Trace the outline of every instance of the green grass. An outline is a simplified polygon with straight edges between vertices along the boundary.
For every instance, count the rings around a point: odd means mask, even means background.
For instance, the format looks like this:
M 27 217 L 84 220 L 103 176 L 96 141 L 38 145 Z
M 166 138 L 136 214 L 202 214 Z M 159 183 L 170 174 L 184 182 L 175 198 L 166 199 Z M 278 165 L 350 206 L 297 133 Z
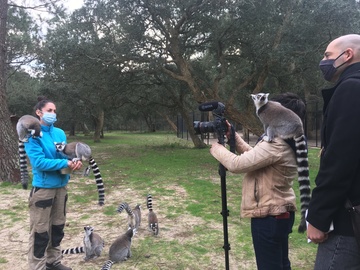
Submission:
M 145 198 L 149 192 L 153 195 L 155 210 L 161 213 L 160 226 L 160 236 L 154 237 L 144 230 L 141 237 L 134 240 L 133 257 L 126 262 L 130 269 L 224 269 L 224 261 L 222 217 L 220 213 L 222 209 L 220 178 L 218 174 L 218 163 L 210 154 L 208 149 L 194 149 L 192 143 L 176 138 L 173 134 L 153 133 L 127 133 L 114 132 L 106 134 L 101 143 L 94 143 L 90 137 L 79 136 L 69 139 L 69 141 L 82 141 L 90 145 L 95 159 L 100 168 L 105 185 L 107 198 L 117 191 L 121 191 L 121 196 L 115 202 L 127 201 L 132 202 L 139 198 Z M 227 201 L 230 214 L 228 218 L 231 269 L 255 269 L 249 219 L 240 219 L 241 187 L 242 175 L 227 173 Z M 98 208 L 93 209 L 89 206 L 98 200 L 92 183 L 84 185 L 84 181 L 90 181 L 80 177 L 69 187 L 69 204 L 73 207 L 72 212 L 76 211 L 75 216 L 70 218 L 70 222 L 82 224 L 91 219 L 95 213 L 107 229 L 119 225 L 119 217 L 115 214 L 118 204 L 107 201 L 99 214 Z M 301 214 L 297 212 L 293 232 L 290 237 L 290 253 L 293 269 L 312 269 L 317 246 L 307 243 L 305 234 L 296 233 Z M 318 149 L 309 149 L 309 155 L 312 183 L 318 168 Z M 0 215 L 8 215 L 16 222 L 16 214 L 18 205 L 6 210 L 0 210 Z M 8 193 L 20 186 L 12 186 L 3 182 L 0 186 L 0 194 Z M 142 202 L 144 212 L 142 227 L 146 227 L 146 203 Z M 295 181 L 294 188 L 298 196 L 298 185 Z M 84 265 L 78 270 L 89 269 Z M 68 233 L 76 233 L 69 229 Z
M 183 207 L 177 207 L 171 203 L 161 202 L 161 209 L 167 213 L 166 218 L 175 219 L 185 213 L 205 221 L 205 225 L 194 226 L 189 234 L 198 244 L 190 249 L 175 240 L 170 242 L 170 251 L 166 252 L 174 255 L 179 252 L 186 262 L 187 253 L 190 259 L 202 257 L 211 249 L 217 248 L 221 257 L 223 241 L 221 205 L 220 177 L 218 173 L 218 163 L 209 153 L 209 149 L 194 149 L 191 143 L 176 138 L 172 135 L 166 134 L 128 134 L 112 133 L 111 136 L 106 136 L 101 144 L 92 144 L 92 147 L 101 152 L 105 151 L 108 158 L 100 168 L 107 170 L 113 181 L 113 185 L 126 182 L 126 186 L 137 190 L 145 196 L 149 189 L 158 198 L 164 196 L 171 196 L 174 191 L 166 187 L 175 184 L 185 189 L 188 197 L 184 203 Z M 227 174 L 227 197 L 230 214 L 228 218 L 229 228 L 229 241 L 231 245 L 230 255 L 243 260 L 251 260 L 254 256 L 251 239 L 249 219 L 240 219 L 241 185 L 242 175 Z M 308 269 L 312 267 L 316 246 L 307 244 L 305 235 L 297 233 L 297 228 L 301 213 L 297 212 L 293 235 L 291 234 L 290 246 L 292 257 L 293 269 Z M 311 180 L 315 177 L 318 166 L 318 149 L 309 149 L 309 155 Z M 176 269 L 186 269 L 189 263 L 183 265 L 177 265 Z M 156 248 L 162 255 L 165 247 L 157 246 Z M 204 265 L 198 269 L 205 269 L 209 267 L 204 259 Z M 298 186 L 295 181 L 294 188 L 299 196 Z M 211 224 L 217 224 L 218 228 L 214 231 Z M 86 142 L 91 144 L 91 140 Z

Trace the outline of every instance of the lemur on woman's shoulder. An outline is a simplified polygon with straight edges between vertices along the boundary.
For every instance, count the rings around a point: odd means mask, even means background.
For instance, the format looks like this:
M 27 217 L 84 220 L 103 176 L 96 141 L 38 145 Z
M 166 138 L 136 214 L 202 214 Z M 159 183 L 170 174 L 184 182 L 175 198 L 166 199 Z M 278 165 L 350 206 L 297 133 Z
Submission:
M 20 117 L 17 123 L 16 128 L 19 140 L 18 145 L 19 160 L 21 179 L 22 187 L 27 190 L 28 184 L 28 179 L 29 181 L 27 166 L 27 155 L 26 155 L 24 143 L 27 142 L 30 137 L 42 137 L 41 125 L 39 119 L 33 116 L 29 115 L 25 115 Z
M 298 166 L 298 178 L 300 194 L 301 210 L 301 220 L 297 231 L 302 232 L 306 231 L 306 225 L 305 214 L 309 204 L 311 196 L 309 172 L 307 144 L 302 122 L 299 116 L 291 110 L 283 106 L 278 102 L 268 100 L 268 93 L 260 93 L 251 95 L 256 109 L 256 113 L 264 127 L 265 136 L 262 138 L 266 141 L 271 142 L 275 137 L 279 137 L 283 139 L 293 139 L 295 142 L 297 166 Z

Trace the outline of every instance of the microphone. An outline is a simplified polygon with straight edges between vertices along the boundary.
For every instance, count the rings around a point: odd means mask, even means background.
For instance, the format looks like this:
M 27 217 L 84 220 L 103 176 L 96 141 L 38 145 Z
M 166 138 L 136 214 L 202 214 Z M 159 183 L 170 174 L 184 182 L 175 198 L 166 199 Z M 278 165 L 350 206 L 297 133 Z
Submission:
M 200 104 L 198 108 L 201 111 L 212 111 L 218 108 L 219 104 L 219 102 L 215 101 L 211 102 L 209 102 Z

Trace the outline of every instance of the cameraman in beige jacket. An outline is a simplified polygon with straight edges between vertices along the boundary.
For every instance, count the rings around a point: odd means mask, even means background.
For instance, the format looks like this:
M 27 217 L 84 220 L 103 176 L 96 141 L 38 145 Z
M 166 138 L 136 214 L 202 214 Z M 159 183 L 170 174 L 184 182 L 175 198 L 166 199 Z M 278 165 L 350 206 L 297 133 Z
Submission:
M 280 138 L 276 138 L 270 143 L 261 139 L 253 148 L 244 141 L 238 133 L 235 133 L 236 149 L 238 155 L 231 152 L 221 144 L 215 142 L 211 147 L 210 152 L 221 164 L 231 172 L 236 173 L 244 173 L 242 188 L 241 217 L 251 218 L 251 229 L 257 265 L 258 269 L 274 270 L 283 269 L 291 269 L 291 264 L 288 255 L 288 237 L 291 232 L 294 222 L 296 207 L 296 198 L 292 186 L 297 177 L 297 165 L 295 155 L 295 149 L 293 140 L 284 140 Z M 299 115 L 301 119 L 304 119 L 305 111 L 305 104 L 295 95 L 291 93 L 284 93 L 274 99 L 292 110 Z
M 294 152 L 290 146 L 281 138 L 275 138 L 271 143 L 261 140 L 253 148 L 244 141 L 238 133 L 236 133 L 236 150 L 240 155 L 234 154 L 218 143 L 212 145 L 211 154 L 232 173 L 245 173 L 242 185 L 242 193 L 241 216 L 249 218 L 262 218 L 270 215 L 275 216 L 288 211 L 296 211 L 296 200 L 294 191 L 292 187 L 293 181 L 297 176 L 297 166 Z

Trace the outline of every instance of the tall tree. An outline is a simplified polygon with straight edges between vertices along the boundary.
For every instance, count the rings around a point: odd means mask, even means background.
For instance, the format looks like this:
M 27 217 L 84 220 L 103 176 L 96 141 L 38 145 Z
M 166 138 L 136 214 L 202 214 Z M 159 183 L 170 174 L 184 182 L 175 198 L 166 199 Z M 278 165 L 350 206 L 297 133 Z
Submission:
M 17 138 L 14 126 L 11 122 L 8 107 L 6 86 L 9 76 L 19 68 L 22 64 L 27 63 L 33 59 L 29 52 L 33 53 L 32 48 L 36 47 L 31 45 L 35 38 L 30 34 L 37 30 L 33 28 L 29 29 L 30 24 L 29 17 L 23 9 L 24 7 L 20 7 L 12 3 L 11 4 L 6 0 L 1 0 L 0 3 L 0 125 L 2 130 L 0 133 L 0 181 L 6 181 L 16 183 L 20 182 L 20 172 L 18 164 L 18 157 Z M 38 5 L 49 9 L 54 9 L 56 0 L 49 5 L 45 3 L 44 5 Z M 47 0 L 41 0 L 43 3 Z
M 58 24 L 57 28 L 47 36 L 47 53 L 43 59 L 47 73 L 59 82 L 67 83 L 72 96 L 90 105 L 98 121 L 114 103 L 124 104 L 124 88 L 121 82 L 124 77 L 130 74 L 129 79 L 141 81 L 137 75 L 143 75 L 148 80 L 159 79 L 159 87 L 153 88 L 156 92 L 166 90 L 170 108 L 174 103 L 185 119 L 189 112 L 189 106 L 209 100 L 217 100 L 226 104 L 226 117 L 237 122 L 257 133 L 262 133 L 262 128 L 254 113 L 255 109 L 249 97 L 249 93 L 264 92 L 277 93 L 287 91 L 295 92 L 305 99 L 317 94 L 317 90 L 322 83 L 317 66 L 325 44 L 334 37 L 342 34 L 346 31 L 356 31 L 359 23 L 359 3 L 355 0 L 329 0 L 325 1 L 307 0 L 276 1 L 192 0 L 174 0 L 164 1 L 142 0 L 86 0 L 83 8 L 73 13 L 70 19 Z M 166 88 L 169 79 L 178 83 L 176 87 Z M 188 130 L 192 130 L 192 121 L 187 121 Z M 348 15 L 345 20 L 343 14 L 345 9 Z M 196 136 L 191 134 L 196 146 Z
M 6 44 L 7 30 L 7 22 L 8 0 L 0 0 L 0 125 L 2 128 L 2 132 L 0 132 L 0 181 L 6 181 L 15 183 L 20 181 L 20 173 L 17 161 L 18 160 L 16 138 L 16 134 L 10 120 L 10 114 L 8 110 L 8 106 L 6 96 L 6 56 L 7 48 Z
M 342 34 L 350 24 L 354 32 L 359 20 L 359 3 L 355 1 L 314 1 L 265 1 L 201 0 L 197 1 L 185 0 L 158 1 L 144 0 L 127 0 L 113 1 L 100 1 L 118 15 L 117 20 L 124 30 L 124 35 L 133 48 L 132 53 L 138 57 L 133 59 L 159 69 L 170 77 L 186 84 L 188 90 L 196 101 L 219 100 L 226 104 L 226 115 L 231 119 L 242 124 L 256 133 L 261 133 L 262 129 L 254 113 L 254 107 L 249 98 L 249 94 L 264 91 L 275 93 L 286 91 L 300 92 L 302 97 L 317 90 L 321 82 L 318 77 L 316 59 L 321 57 L 322 46 L 332 36 Z M 351 23 L 342 16 L 345 9 L 351 16 Z
M 31 76 L 27 73 L 21 70 L 14 71 L 13 69 L 10 71 L 13 71 L 12 75 L 8 78 L 6 87 L 7 97 L 7 101 L 10 113 L 13 115 L 21 116 L 25 114 L 30 114 L 33 112 L 33 108 L 37 101 L 37 98 L 40 94 L 39 90 L 41 86 L 41 81 L 38 79 Z

